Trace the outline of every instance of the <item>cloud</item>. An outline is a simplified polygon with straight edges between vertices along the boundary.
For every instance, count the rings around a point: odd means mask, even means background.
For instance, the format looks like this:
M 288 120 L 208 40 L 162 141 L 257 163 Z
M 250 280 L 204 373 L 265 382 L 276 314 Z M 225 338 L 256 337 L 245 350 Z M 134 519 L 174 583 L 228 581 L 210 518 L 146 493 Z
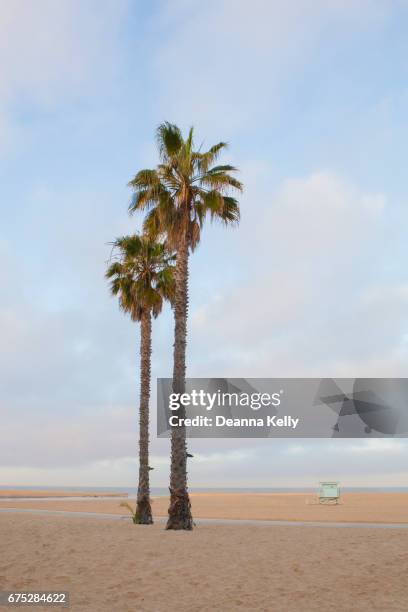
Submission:
M 3 376 L 2 401 L 3 435 L 2 457 L 4 480 L 15 474 L 20 483 L 38 468 L 37 483 L 67 482 L 80 484 L 133 483 L 135 465 L 126 458 L 137 454 L 137 370 L 138 328 L 123 317 L 109 296 L 103 274 L 107 239 L 120 230 L 121 220 L 100 193 L 74 192 L 59 196 L 51 187 L 42 187 L 31 194 L 26 211 L 28 262 L 13 256 L 12 244 L 3 241 L 0 246 L 5 291 L 0 310 L 0 329 L 3 340 L 0 360 Z M 237 283 L 223 285 L 217 273 L 206 280 L 217 287 L 217 298 L 207 300 L 213 291 L 205 291 L 206 304 L 193 312 L 189 373 L 203 376 L 218 373 L 243 376 L 374 375 L 386 364 L 390 376 L 402 370 L 403 330 L 406 319 L 407 286 L 379 274 L 383 257 L 383 219 L 390 204 L 382 193 L 369 193 L 332 172 L 321 171 L 305 177 L 286 179 L 272 192 L 257 180 L 249 180 L 243 210 L 253 207 L 250 215 L 246 214 L 239 232 L 220 230 L 222 254 L 226 252 L 225 240 L 231 240 L 228 259 L 241 274 Z M 352 461 L 339 461 L 341 448 L 322 443 L 315 447 L 309 442 L 288 446 L 286 442 L 257 441 L 256 448 L 241 440 L 238 450 L 235 441 L 190 441 L 189 446 L 196 457 L 189 468 L 194 486 L 239 486 L 246 482 L 256 486 L 312 485 L 323 477 L 347 478 L 355 484 L 369 472 L 364 453 L 345 447 L 347 456 L 358 455 L 360 464 L 355 474 Z M 172 317 L 161 317 L 155 326 L 154 374 L 163 374 L 163 359 L 171 360 Z M 168 476 L 168 440 L 152 439 L 152 451 L 158 462 L 154 483 L 165 487 Z M 374 463 L 384 483 L 397 464 L 380 465 L 394 442 L 378 449 Z M 216 237 L 211 252 L 201 251 L 207 271 L 210 254 L 217 256 Z M 248 164 L 255 176 L 268 172 L 264 165 Z M 71 214 L 71 201 L 81 210 L 81 225 Z M 103 206 L 104 216 L 94 220 L 95 203 Z M 322 475 L 320 462 L 322 452 L 329 458 Z M 367 273 L 367 261 L 372 265 L 374 274 Z M 58 196 L 58 211 L 51 206 Z M 40 253 L 35 250 L 38 240 L 42 246 Z M 308 455 L 303 467 L 298 460 Z M 402 453 L 390 453 L 400 460 Z
M 366 114 L 364 95 L 354 116 L 354 84 L 333 83 L 326 77 L 333 68 L 333 54 L 348 55 L 340 67 L 349 78 L 349 61 L 364 48 L 375 66 L 377 39 L 359 35 L 381 30 L 390 12 L 390 2 L 378 0 L 256 1 L 252 2 L 169 0 L 141 13 L 127 0 L 13 1 L 0 6 L 0 149 L 10 157 L 2 180 L 6 228 L 10 235 L 0 243 L 2 298 L 0 303 L 2 451 L 0 480 L 24 484 L 134 484 L 136 477 L 138 378 L 138 328 L 123 317 L 109 295 L 103 274 L 109 248 L 105 243 L 137 226 L 126 217 L 126 181 L 135 166 L 156 159 L 149 126 L 164 119 L 198 124 L 197 137 L 232 139 L 231 159 L 239 165 L 246 188 L 239 232 L 213 227 L 204 229 L 203 243 L 191 259 L 191 313 L 188 352 L 188 375 L 289 376 L 404 375 L 408 355 L 407 290 L 404 273 L 406 220 L 396 205 L 395 169 L 404 157 L 389 136 L 388 118 L 404 143 L 401 119 L 404 96 L 392 98 L 381 123 L 381 110 Z M 191 481 L 197 486 L 287 485 L 313 483 L 323 477 L 367 478 L 370 472 L 385 482 L 408 482 L 400 468 L 405 458 L 402 441 L 395 442 L 398 452 L 383 446 L 376 451 L 331 442 L 291 444 L 281 441 L 191 440 Z M 153 377 L 171 373 L 172 319 L 168 311 L 154 325 Z M 329 155 L 313 157 L 324 139 L 330 152 L 340 144 L 343 126 L 337 104 L 331 104 L 331 97 L 346 97 L 352 111 L 346 115 L 345 158 L 338 172 Z M 152 434 L 155 485 L 168 484 L 168 440 L 156 440 Z M 355 169 L 362 157 L 369 167 L 375 157 L 380 176 L 390 167 L 390 183 L 358 177 Z M 364 61 L 356 66 L 369 79 L 361 84 L 372 98 L 369 77 Z M 395 158 L 384 164 L 384 142 Z M 406 209 L 404 192 L 398 194 L 400 210 Z M 322 57 L 326 63 L 321 77 L 317 75 Z M 13 165 L 13 152 L 25 151 Z M 354 32 L 357 45 L 347 46 Z M 383 87 L 375 69 L 375 84 Z
M 242 204 L 243 210 L 252 206 L 251 219 L 244 219 L 237 240 L 248 247 L 236 255 L 244 267 L 246 280 L 235 287 L 228 286 L 211 300 L 194 310 L 192 328 L 205 346 L 213 365 L 212 375 L 242 375 L 243 369 L 247 376 L 344 376 L 369 375 L 373 360 L 379 360 L 371 375 L 377 375 L 382 364 L 394 364 L 394 375 L 400 374 L 403 362 L 401 351 L 405 351 L 403 338 L 408 329 L 407 306 L 407 285 L 389 281 L 385 272 L 384 249 L 386 234 L 383 221 L 387 206 L 385 195 L 378 193 L 366 193 L 353 184 L 329 172 L 321 171 L 304 178 L 288 179 L 272 194 L 254 189 L 247 194 Z M 211 329 L 218 342 L 213 346 L 207 329 Z M 385 375 L 391 375 L 389 366 Z
M 51 112 L 62 103 L 66 105 L 78 102 L 111 80 L 116 72 L 115 61 L 118 57 L 118 38 L 129 4 L 127 0 L 110 0 L 83 2 L 79 0 L 38 0 L 34 2 L 16 0 L 12 2 L 2 2 L 0 8 L 0 61 L 2 68 L 0 76 L 0 141 L 4 154 L 13 145 L 21 130 L 18 119 L 34 109 Z
M 290 445 L 284 440 L 258 440 L 248 445 L 246 440 L 241 440 L 241 450 L 222 452 L 203 452 L 195 455 L 189 464 L 189 479 L 192 487 L 307 487 L 317 488 L 319 480 L 331 479 L 340 480 L 342 487 L 408 487 L 408 472 L 403 468 L 408 458 L 408 444 L 404 440 L 362 441 L 361 446 L 368 450 L 360 451 L 360 444 L 349 440 L 302 440 L 302 452 L 290 452 L 287 448 L 301 448 L 297 445 Z M 0 481 L 3 485 L 62 486 L 102 486 L 135 487 L 137 480 L 137 456 L 133 453 L 116 457 L 107 457 L 95 460 L 84 460 L 80 464 L 69 462 L 62 464 L 40 466 L 31 460 L 15 464 L 12 468 L 4 464 L 0 467 Z M 152 477 L 152 487 L 167 487 L 169 470 L 168 443 L 158 452 L 152 452 L 151 463 L 155 468 Z
M 197 462 L 192 458 L 189 468 L 192 483 L 196 486 L 211 486 L 238 487 L 242 486 L 263 487 L 317 487 L 319 480 L 332 479 L 339 480 L 344 487 L 362 486 L 377 487 L 408 486 L 408 472 L 403 468 L 408 458 L 408 444 L 406 440 L 375 440 L 361 441 L 341 439 L 331 440 L 308 440 L 290 441 L 281 439 L 267 440 L 260 439 L 255 441 L 242 440 L 239 451 L 243 458 L 231 451 L 222 454 L 218 461 Z M 207 452 L 209 457 L 215 457 L 218 453 Z
M 358 455 L 362 454 L 392 453 L 407 453 L 407 443 L 401 440 L 379 439 L 372 439 L 370 440 L 363 440 L 358 444 L 353 444 L 348 448 L 349 452 Z
M 307 447 L 304 446 L 300 444 L 291 444 L 287 447 L 286 454 L 291 455 L 299 456 L 300 455 L 305 455 L 308 451 Z
M 215 452 L 208 454 L 196 454 L 195 457 L 196 462 L 202 464 L 209 464 L 213 463 L 218 464 L 222 461 L 226 461 L 230 463 L 240 463 L 247 460 L 253 453 L 247 450 L 233 450 L 221 453 Z
M 166 93 L 158 102 L 159 110 L 176 121 L 193 121 L 202 123 L 208 136 L 212 136 L 215 125 L 218 133 L 220 119 L 225 132 L 250 130 L 264 117 L 270 123 L 279 108 L 281 96 L 289 75 L 293 78 L 297 71 L 313 58 L 313 54 L 319 43 L 338 32 L 344 33 L 356 29 L 375 28 L 382 24 L 390 9 L 384 0 L 364 0 L 358 3 L 352 1 L 298 0 L 255 0 L 250 3 L 231 0 L 212 0 L 201 4 L 190 0 L 169 0 L 163 4 L 159 21 L 162 44 L 157 48 L 155 64 L 159 82 Z

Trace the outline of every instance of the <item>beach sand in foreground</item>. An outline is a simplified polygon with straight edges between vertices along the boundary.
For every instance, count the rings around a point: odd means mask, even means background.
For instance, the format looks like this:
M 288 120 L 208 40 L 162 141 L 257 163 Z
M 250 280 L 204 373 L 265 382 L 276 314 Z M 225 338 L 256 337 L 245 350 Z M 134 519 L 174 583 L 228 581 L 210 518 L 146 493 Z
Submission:
M 73 612 L 164 612 L 183 611 L 196 612 L 219 611 L 311 612 L 318 610 L 405 612 L 408 608 L 408 531 L 369 528 L 295 527 L 236 525 L 203 525 L 190 532 L 165 532 L 162 525 L 136 526 L 129 521 L 96 520 L 92 518 L 16 514 L 0 514 L 0 537 L 2 551 L 0 559 L 0 590 L 33 591 L 40 589 L 69 591 Z
M 194 518 L 211 518 L 234 519 L 303 521 L 349 522 L 398 523 L 408 523 L 408 493 L 347 493 L 342 496 L 342 503 L 337 506 L 318 505 L 316 496 L 300 493 L 246 494 L 226 493 L 192 493 L 191 498 Z M 126 509 L 120 507 L 120 501 L 114 499 L 104 500 L 100 499 L 66 500 L 59 499 L 47 500 L 20 500 L 0 501 L 0 507 L 93 512 L 128 515 Z M 167 516 L 168 498 L 153 498 L 153 512 L 156 517 Z M 129 501 L 134 507 L 134 499 Z

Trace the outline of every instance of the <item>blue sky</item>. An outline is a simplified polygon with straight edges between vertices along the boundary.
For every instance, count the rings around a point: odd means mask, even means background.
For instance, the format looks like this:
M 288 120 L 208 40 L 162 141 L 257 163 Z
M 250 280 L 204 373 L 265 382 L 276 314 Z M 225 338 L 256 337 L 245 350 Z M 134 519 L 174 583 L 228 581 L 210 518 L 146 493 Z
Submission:
M 20 0 L 0 6 L 0 177 L 2 232 L 0 251 L 2 257 L 0 319 L 1 408 L 4 443 L 0 457 L 0 482 L 6 484 L 133 485 L 136 478 L 138 329 L 120 314 L 102 278 L 112 238 L 137 228 L 141 219 L 127 217 L 128 181 L 138 169 L 157 162 L 153 134 L 158 123 L 168 119 L 186 129 L 194 123 L 198 143 L 230 142 L 227 159 L 239 167 L 244 185 L 241 228 L 227 231 L 209 224 L 191 264 L 191 315 L 189 325 L 188 371 L 191 376 L 406 376 L 408 348 L 407 211 L 406 171 L 408 79 L 407 1 L 403 0 L 221 1 L 172 0 L 167 2 L 43 0 L 33 3 Z M 287 443 L 195 440 L 190 443 L 197 458 L 191 465 L 191 482 L 197 486 L 270 486 L 314 484 L 319 478 L 336 477 L 349 484 L 408 485 L 408 447 L 404 441 L 340 441 Z M 169 311 L 155 324 L 153 376 L 167 375 L 171 370 L 172 321 Z M 168 442 L 152 438 L 156 486 L 166 486 L 168 477 Z M 324 474 L 321 465 L 322 453 L 327 457 Z

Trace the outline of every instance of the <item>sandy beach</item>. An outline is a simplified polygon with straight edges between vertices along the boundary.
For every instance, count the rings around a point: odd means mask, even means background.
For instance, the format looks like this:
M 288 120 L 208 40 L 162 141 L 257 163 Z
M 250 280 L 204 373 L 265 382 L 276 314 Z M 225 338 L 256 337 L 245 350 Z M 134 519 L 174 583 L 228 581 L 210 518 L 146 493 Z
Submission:
M 70 592 L 71 609 L 76 612 L 114 612 L 231 611 L 235 610 L 275 612 L 291 612 L 335 609 L 343 612 L 375 610 L 386 612 L 406 611 L 408 599 L 408 530 L 393 530 L 357 528 L 203 525 L 190 532 L 165 532 L 162 525 L 134 526 L 132 522 L 90 518 L 2 513 L 0 517 L 0 538 L 2 545 L 0 564 L 0 590 L 64 590 Z
M 408 493 L 345 493 L 342 497 L 340 505 L 332 506 L 318 505 L 316 495 L 297 493 L 248 494 L 236 493 L 192 493 L 191 498 L 194 518 L 201 518 L 302 521 L 390 523 L 408 523 Z M 120 506 L 120 501 L 116 499 L 42 499 L 22 500 L 15 499 L 7 501 L 0 501 L 0 508 L 18 508 L 68 511 L 73 512 L 85 512 L 128 515 L 126 510 Z M 167 516 L 168 497 L 153 498 L 153 511 L 155 516 L 162 517 Z M 129 499 L 129 503 L 134 504 L 134 500 Z
M 131 521 L 79 516 L 20 514 L 11 510 L 23 509 L 102 513 L 129 516 L 118 499 L 61 499 L 51 498 L 1 500 L 0 508 L 9 508 L 10 512 L 0 514 L 0 540 L 3 546 L 0 561 L 0 590 L 33 590 L 40 589 L 69 591 L 72 611 L 93 612 L 229 611 L 240 610 L 283 612 L 326 610 L 334 604 L 341 612 L 375 610 L 384 612 L 408 610 L 408 529 L 382 529 L 378 527 L 286 526 L 255 524 L 199 524 L 193 532 L 165 532 L 163 520 L 152 526 L 134 526 Z M 197 493 L 191 495 L 194 518 L 338 522 L 347 523 L 408 523 L 408 493 L 347 493 L 342 498 L 342 504 L 337 506 L 319 506 L 315 496 L 299 493 L 269 494 Z M 153 505 L 155 517 L 166 517 L 168 498 L 154 498 Z

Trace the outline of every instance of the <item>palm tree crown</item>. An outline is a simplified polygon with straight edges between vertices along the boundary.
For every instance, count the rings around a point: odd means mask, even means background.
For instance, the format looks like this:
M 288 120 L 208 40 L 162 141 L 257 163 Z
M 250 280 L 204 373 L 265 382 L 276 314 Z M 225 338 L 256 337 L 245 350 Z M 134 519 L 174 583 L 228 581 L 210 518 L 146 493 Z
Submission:
M 239 208 L 237 200 L 228 194 L 231 189 L 242 190 L 242 184 L 231 175 L 238 169 L 230 165 L 214 165 L 220 154 L 227 146 L 225 142 L 218 143 L 205 152 L 194 150 L 193 127 L 185 141 L 178 126 L 165 122 L 157 128 L 157 141 L 161 163 L 154 169 L 140 170 L 128 184 L 135 192 L 129 209 L 131 213 L 137 210 L 148 210 L 143 227 L 150 235 L 165 234 L 171 248 L 177 248 L 182 237 L 188 237 L 189 246 L 193 251 L 200 239 L 200 233 L 205 217 L 209 215 L 226 223 L 234 223 L 239 221 Z
M 125 236 L 117 239 L 112 245 L 117 253 L 117 260 L 110 263 L 105 276 L 111 280 L 110 286 L 112 295 L 118 295 L 121 309 L 130 315 L 133 321 L 141 321 L 143 314 L 148 311 L 156 318 L 162 310 L 164 300 L 172 301 L 174 297 L 174 256 L 170 254 L 165 245 L 154 240 L 144 235 Z

